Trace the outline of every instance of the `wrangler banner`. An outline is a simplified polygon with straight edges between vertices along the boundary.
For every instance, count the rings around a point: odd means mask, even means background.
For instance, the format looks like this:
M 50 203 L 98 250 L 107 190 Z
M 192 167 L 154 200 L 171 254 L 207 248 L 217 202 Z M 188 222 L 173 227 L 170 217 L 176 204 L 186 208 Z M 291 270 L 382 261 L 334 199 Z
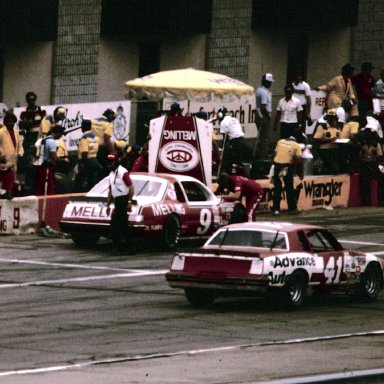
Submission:
M 316 209 L 330 209 L 338 207 L 347 207 L 350 190 L 350 179 L 349 175 L 326 175 L 322 176 L 308 176 L 301 180 L 295 176 L 294 185 L 297 202 L 297 207 L 305 211 Z M 273 192 L 273 186 L 269 179 L 264 180 L 257 180 L 265 192 L 264 199 L 259 203 L 258 212 L 269 212 L 272 206 Z M 287 210 L 287 204 L 285 190 L 283 190 L 280 208 L 282 211 Z

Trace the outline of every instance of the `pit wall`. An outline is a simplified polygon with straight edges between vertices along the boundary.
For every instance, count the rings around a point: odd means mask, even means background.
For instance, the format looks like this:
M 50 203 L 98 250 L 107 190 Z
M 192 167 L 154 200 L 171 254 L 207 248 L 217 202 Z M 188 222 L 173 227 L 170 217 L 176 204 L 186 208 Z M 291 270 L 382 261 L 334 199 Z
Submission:
M 44 197 L 31 196 L 15 198 L 12 200 L 0 200 L 0 235 L 19 234 L 35 234 L 44 224 L 53 228 L 59 230 L 59 222 L 61 218 L 69 197 L 74 195 L 65 194 L 65 195 L 46 196 L 45 220 L 43 220 L 44 202 Z M 301 181 L 296 177 L 294 183 L 298 200 L 298 207 L 305 211 L 316 209 L 330 209 L 337 208 L 358 207 L 362 205 L 361 198 L 360 179 L 360 175 L 358 173 L 350 175 L 310 176 Z M 268 179 L 258 181 L 265 191 L 265 198 L 259 203 L 258 211 L 261 213 L 269 212 L 272 205 L 272 190 L 273 186 Z M 371 197 L 372 205 L 377 205 L 378 201 L 377 196 L 377 182 L 372 179 L 371 186 Z M 281 210 L 283 211 L 287 209 L 284 191 L 281 203 Z

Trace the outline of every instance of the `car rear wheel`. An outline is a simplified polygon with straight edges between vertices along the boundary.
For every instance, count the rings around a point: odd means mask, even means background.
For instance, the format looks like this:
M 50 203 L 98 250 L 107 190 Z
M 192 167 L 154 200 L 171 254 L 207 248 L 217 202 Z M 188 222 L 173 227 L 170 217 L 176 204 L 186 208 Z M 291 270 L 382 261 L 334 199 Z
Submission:
M 230 224 L 239 223 L 241 223 L 245 221 L 245 207 L 241 204 L 237 204 L 234 208 L 233 212 L 232 212 L 230 220 Z
M 185 290 L 185 295 L 187 299 L 193 306 L 198 307 L 204 307 L 208 306 L 213 303 L 213 302 L 215 298 L 214 292 L 213 292 L 209 290 L 192 288 L 188 288 L 186 289 Z
M 91 246 L 96 245 L 99 240 L 100 236 L 97 234 L 86 233 L 82 233 L 76 232 L 78 233 L 72 233 L 71 236 L 73 242 L 76 246 L 81 247 L 87 247 Z
M 171 250 L 175 249 L 178 243 L 180 235 L 180 222 L 178 217 L 174 214 L 171 214 L 166 220 L 163 227 L 161 234 L 161 245 L 163 249 L 167 250 Z
M 282 294 L 283 303 L 286 307 L 294 309 L 299 307 L 303 305 L 306 297 L 307 279 L 305 273 L 301 271 L 295 271 L 289 276 L 288 276 L 287 280 L 284 286 L 283 286 L 281 294 Z
M 362 278 L 358 288 L 357 294 L 358 298 L 359 298 L 365 301 L 372 301 L 376 299 L 380 293 L 383 288 L 382 273 L 381 269 L 379 265 L 374 263 L 370 263 L 367 267 L 363 274 L 362 273 Z

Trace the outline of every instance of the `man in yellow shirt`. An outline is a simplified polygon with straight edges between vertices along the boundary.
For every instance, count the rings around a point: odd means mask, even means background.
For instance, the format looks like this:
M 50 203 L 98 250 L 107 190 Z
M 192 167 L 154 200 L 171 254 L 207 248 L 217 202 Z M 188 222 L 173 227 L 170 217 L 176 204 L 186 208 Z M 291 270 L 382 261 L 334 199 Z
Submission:
M 64 107 L 60 106 L 56 108 L 55 109 L 53 113 L 53 114 L 45 116 L 42 120 L 40 126 L 39 137 L 44 137 L 51 133 L 52 128 L 59 125 L 62 125 L 63 120 L 65 119 L 67 114 L 67 110 Z
M 319 144 L 319 155 L 323 163 L 323 174 L 335 175 L 340 173 L 340 168 L 338 162 L 337 150 L 338 150 L 336 141 L 340 136 L 340 131 L 337 125 L 337 117 L 336 113 L 334 109 L 328 109 L 326 116 L 326 124 L 319 124 L 316 128 L 313 137 L 315 141 Z
M 78 151 L 78 173 L 76 179 L 76 190 L 79 192 L 88 191 L 97 183 L 100 170 L 101 167 L 97 159 L 97 155 L 99 147 L 99 141 L 95 134 L 91 130 L 92 124 L 90 120 L 83 120 L 81 128 L 83 133 L 83 135 L 79 142 Z M 84 189 L 84 182 L 88 183 Z
M 292 213 L 298 213 L 301 211 L 297 207 L 293 184 L 295 167 L 300 179 L 303 178 L 302 155 L 302 150 L 297 141 L 302 133 L 297 129 L 292 136 L 282 139 L 277 142 L 273 161 L 274 171 L 272 179 L 274 185 L 273 202 L 272 210 L 275 216 L 279 215 L 280 211 L 281 194 L 283 190 L 282 185 L 282 179 L 284 182 L 288 207 L 288 211 Z
M 22 142 L 18 130 L 14 130 L 14 125 L 16 124 L 17 120 L 16 116 L 11 112 L 7 111 L 3 119 L 4 126 L 0 130 L 0 176 L 1 188 L 6 191 L 0 198 L 12 199 L 12 193 L 14 186 L 18 158 L 23 156 L 24 152 Z
M 115 112 L 111 109 L 107 109 L 100 118 L 92 119 L 91 132 L 99 139 L 99 147 L 98 151 L 97 158 L 101 166 L 105 171 L 105 175 L 109 174 L 108 166 L 107 155 L 113 153 L 113 146 L 111 140 L 113 133 L 113 121 L 115 120 L 116 116 Z

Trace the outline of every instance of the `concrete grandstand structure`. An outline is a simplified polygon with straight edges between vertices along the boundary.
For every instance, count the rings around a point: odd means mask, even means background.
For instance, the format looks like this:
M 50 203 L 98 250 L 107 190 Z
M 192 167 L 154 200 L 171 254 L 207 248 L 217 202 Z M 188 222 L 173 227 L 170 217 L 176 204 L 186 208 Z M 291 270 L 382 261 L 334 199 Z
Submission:
M 128 0 L 2 0 L 0 4 L 1 25 L 0 32 L 0 100 L 10 107 L 25 105 L 24 94 L 31 89 L 38 94 L 38 103 L 42 105 L 65 103 L 80 103 L 119 100 L 124 99 L 124 84 L 127 80 L 161 70 L 191 67 L 222 73 L 257 87 L 264 72 L 273 72 L 275 80 L 272 89 L 276 103 L 288 78 L 298 67 L 303 71 L 308 82 L 314 87 L 323 83 L 340 72 L 341 65 L 350 62 L 358 69 L 363 61 L 371 61 L 375 67 L 373 74 L 376 78 L 384 64 L 382 37 L 384 26 L 384 2 L 376 0 L 326 0 L 319 2 L 300 0 L 293 1 L 281 0 Z M 137 108 L 135 104 L 132 116 L 133 135 L 140 143 L 145 137 L 138 128 L 153 114 L 153 105 L 144 104 Z

